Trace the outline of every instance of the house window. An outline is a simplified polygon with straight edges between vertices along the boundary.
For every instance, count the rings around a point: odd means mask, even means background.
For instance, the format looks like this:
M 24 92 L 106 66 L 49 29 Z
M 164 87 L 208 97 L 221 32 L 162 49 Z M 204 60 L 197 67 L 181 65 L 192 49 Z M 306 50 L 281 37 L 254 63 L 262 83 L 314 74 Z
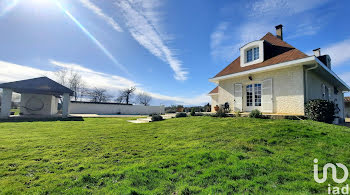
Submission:
M 247 106 L 253 106 L 253 88 L 252 90 L 253 86 L 251 85 L 247 85 L 246 88 L 247 102 Z
M 259 59 L 259 47 L 257 47 L 247 50 L 246 57 L 247 55 L 247 62 L 249 62 Z
M 322 98 L 325 100 L 329 100 L 330 99 L 330 95 L 329 91 L 330 91 L 328 87 L 324 84 L 322 84 Z
M 247 106 L 261 106 L 262 89 L 262 85 L 259 83 L 257 84 L 251 84 L 246 86 L 246 90 Z
M 257 47 L 253 49 L 254 53 L 253 51 L 254 55 L 254 60 L 260 59 L 259 58 L 259 48 Z
M 254 84 L 254 93 L 255 99 L 254 97 L 255 105 L 256 106 L 261 106 L 261 84 Z

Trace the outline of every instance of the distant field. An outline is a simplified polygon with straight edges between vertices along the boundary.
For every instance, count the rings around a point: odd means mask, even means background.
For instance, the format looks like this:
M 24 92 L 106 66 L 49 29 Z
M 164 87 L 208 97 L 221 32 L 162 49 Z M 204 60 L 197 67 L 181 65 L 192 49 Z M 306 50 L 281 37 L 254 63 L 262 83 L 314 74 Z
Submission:
M 58 193 L 81 194 L 91 193 L 136 194 L 225 194 L 229 193 L 276 194 L 296 194 L 327 193 L 327 183 L 317 184 L 313 179 L 313 159 L 318 158 L 320 164 L 340 162 L 350 166 L 350 128 L 308 121 L 301 121 L 234 118 L 189 117 L 190 118 L 172 119 L 146 124 L 134 124 L 126 122 L 126 118 L 88 118 L 83 121 L 32 122 L 0 123 L 0 194 L 37 194 Z

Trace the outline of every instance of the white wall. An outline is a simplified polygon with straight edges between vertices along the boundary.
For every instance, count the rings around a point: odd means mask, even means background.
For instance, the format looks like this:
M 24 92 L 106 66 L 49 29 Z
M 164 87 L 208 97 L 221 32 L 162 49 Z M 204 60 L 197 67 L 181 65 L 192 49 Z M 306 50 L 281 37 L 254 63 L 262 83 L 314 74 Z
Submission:
M 52 115 L 57 114 L 58 99 L 54 96 L 50 95 L 32 94 L 23 93 L 22 95 L 21 93 L 21 99 L 20 108 L 21 112 L 25 115 L 29 114 L 44 115 Z M 37 111 L 31 111 L 30 109 L 34 109 L 34 110 L 42 107 L 42 103 L 44 106 L 41 110 Z M 31 108 L 27 109 L 26 107 Z
M 239 83 L 243 84 L 243 111 L 247 111 L 246 100 L 246 87 L 248 84 L 261 83 L 266 79 L 272 78 L 273 82 L 273 113 L 288 114 L 293 114 L 304 115 L 304 95 L 303 66 L 297 66 L 293 67 L 270 71 L 262 72 L 264 73 L 251 74 L 253 81 L 249 81 L 248 75 L 239 77 L 233 79 L 229 79 L 223 80 L 219 82 L 219 87 L 218 104 L 223 104 L 228 101 L 230 108 L 233 108 L 234 102 L 234 84 Z
M 97 104 L 89 103 L 71 102 L 69 107 L 70 113 L 71 114 L 118 114 L 118 113 L 127 115 L 130 114 L 137 114 L 146 115 L 150 114 L 159 113 L 164 114 L 165 112 L 165 107 L 163 106 L 155 106 L 133 105 L 129 105 L 107 104 L 101 104 L 95 103 Z
M 327 80 L 324 79 L 313 71 L 308 71 L 307 76 L 307 80 L 308 90 L 307 95 L 308 93 L 308 97 L 306 97 L 306 101 L 313 99 L 323 99 L 323 95 L 322 84 L 323 84 L 328 88 L 330 88 L 329 93 L 330 95 L 329 100 L 334 102 L 339 105 L 338 106 L 340 110 L 340 112 L 336 115 L 342 119 L 346 118 L 345 117 L 344 99 L 344 95 L 340 90 L 337 95 L 334 92 L 334 85 Z

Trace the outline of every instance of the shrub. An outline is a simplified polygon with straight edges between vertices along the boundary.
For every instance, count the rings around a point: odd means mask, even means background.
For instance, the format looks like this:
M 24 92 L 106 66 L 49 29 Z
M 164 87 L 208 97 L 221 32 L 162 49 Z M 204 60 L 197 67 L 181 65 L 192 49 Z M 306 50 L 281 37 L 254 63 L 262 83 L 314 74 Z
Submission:
M 176 114 L 176 118 L 187 117 L 187 114 L 183 112 L 180 112 Z
M 190 115 L 193 116 L 195 116 L 196 115 L 194 107 L 193 109 L 192 107 Z
M 195 116 L 204 116 L 204 114 L 202 113 L 195 113 Z
M 257 109 L 255 109 L 251 111 L 249 115 L 250 118 L 262 118 L 262 113 Z
M 237 117 L 241 117 L 241 114 L 239 110 L 238 110 L 236 111 L 235 112 L 235 116 Z
M 335 107 L 334 103 L 326 100 L 316 99 L 315 100 L 311 100 L 306 103 L 305 108 L 305 114 L 307 118 L 312 120 L 322 122 L 331 123 L 334 121 L 335 115 Z
M 153 115 L 151 119 L 153 123 L 153 121 L 162 121 L 163 119 L 164 118 L 160 115 Z
M 223 108 L 219 108 L 219 110 L 217 110 L 217 112 L 212 116 L 215 117 L 227 117 L 227 113 L 229 113 Z

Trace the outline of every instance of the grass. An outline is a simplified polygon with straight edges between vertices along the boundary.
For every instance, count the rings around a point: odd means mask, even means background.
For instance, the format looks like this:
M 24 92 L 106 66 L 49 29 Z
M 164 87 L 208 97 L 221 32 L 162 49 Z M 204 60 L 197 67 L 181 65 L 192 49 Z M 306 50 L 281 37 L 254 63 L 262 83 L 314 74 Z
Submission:
M 14 112 L 16 113 L 13 115 L 19 115 L 20 111 L 20 109 L 12 109 L 9 111 Z
M 39 194 L 56 193 L 79 194 L 85 193 L 142 194 L 228 194 L 236 193 L 295 194 L 326 193 L 328 183 L 318 184 L 313 180 L 313 159 L 318 157 L 320 165 L 339 162 L 350 166 L 350 128 L 308 121 L 275 120 L 240 118 L 187 117 L 146 124 L 136 124 L 128 123 L 125 118 L 88 118 L 83 121 L 19 122 L 0 123 L 0 194 Z

